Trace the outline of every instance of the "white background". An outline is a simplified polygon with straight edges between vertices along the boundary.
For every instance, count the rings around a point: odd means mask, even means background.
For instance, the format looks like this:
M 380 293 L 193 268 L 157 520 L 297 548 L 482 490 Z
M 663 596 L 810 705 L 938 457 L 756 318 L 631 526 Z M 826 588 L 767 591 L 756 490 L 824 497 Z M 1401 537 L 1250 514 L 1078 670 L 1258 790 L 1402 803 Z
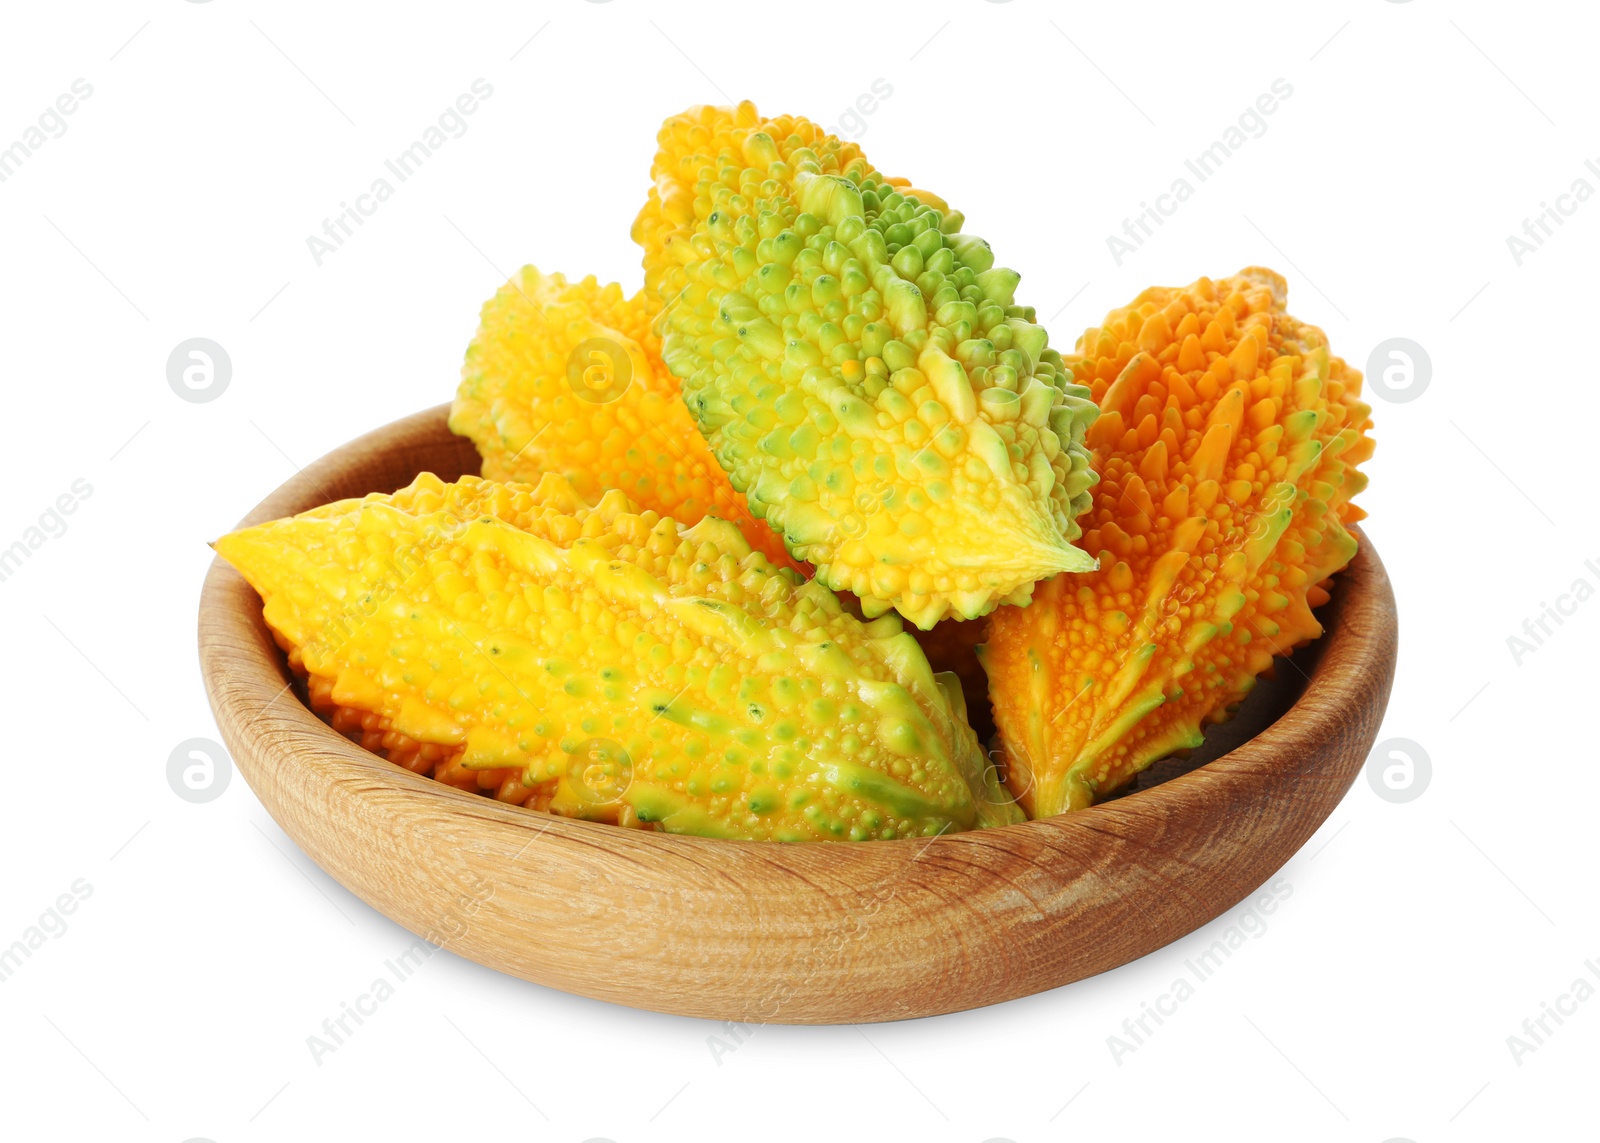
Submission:
M 0 351 L 7 407 L 0 548 L 18 539 L 80 477 L 94 491 L 0 590 L 11 794 L 0 801 L 0 946 L 20 937 L 80 877 L 93 893 L 0 989 L 0 1134 L 13 1139 L 512 1139 L 1091 1138 L 1431 1141 L 1594 1137 L 1588 1089 L 1600 1049 L 1600 998 L 1586 1002 L 1520 1063 L 1506 1042 L 1600 958 L 1594 875 L 1596 641 L 1600 602 L 1586 602 L 1519 664 L 1506 640 L 1581 577 L 1600 588 L 1594 497 L 1596 198 L 1517 265 L 1505 239 L 1582 177 L 1600 191 L 1595 12 L 1591 5 L 1440 3 L 1046 5 L 1042 3 L 488 4 L 413 6 L 131 0 L 125 3 L 10 5 L 0 35 L 0 146 L 10 145 L 80 76 L 94 93 L 0 188 Z M 1379 401 L 1367 530 L 1396 579 L 1404 632 L 1399 675 L 1381 738 L 1412 739 L 1432 758 L 1432 783 L 1413 802 L 1390 804 L 1363 779 L 1281 876 L 1293 894 L 1246 946 L 1134 1052 L 1115 1061 L 1106 1040 L 1164 991 L 1227 920 L 1106 976 L 982 1011 L 873 1028 L 762 1028 L 718 1060 L 707 1045 L 719 1026 L 574 999 L 438 953 L 336 1052 L 314 1063 L 306 1041 L 412 940 L 306 860 L 237 777 L 217 801 L 190 805 L 167 786 L 167 756 L 183 739 L 217 736 L 195 663 L 195 603 L 213 539 L 300 466 L 355 435 L 451 396 L 478 307 L 520 263 L 640 283 L 628 226 L 644 195 L 657 123 L 687 105 L 743 98 L 830 124 L 878 78 L 892 87 L 860 137 L 875 165 L 942 193 L 994 247 L 1061 346 L 1141 289 L 1267 263 L 1290 278 L 1291 305 L 1359 369 L 1385 338 L 1413 338 L 1432 358 L 1432 383 L 1408 403 Z M 480 76 L 494 93 L 443 148 L 319 268 L 305 242 Z M 1280 77 L 1294 92 L 1248 143 L 1120 267 L 1105 242 Z M 168 352 L 196 335 L 220 342 L 234 364 L 230 388 L 210 404 L 179 400 L 165 380 Z

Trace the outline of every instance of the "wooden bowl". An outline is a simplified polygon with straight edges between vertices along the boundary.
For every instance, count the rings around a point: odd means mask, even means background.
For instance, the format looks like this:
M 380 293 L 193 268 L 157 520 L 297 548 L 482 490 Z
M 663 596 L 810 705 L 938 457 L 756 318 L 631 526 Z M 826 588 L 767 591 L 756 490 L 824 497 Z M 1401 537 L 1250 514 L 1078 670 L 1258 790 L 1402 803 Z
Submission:
M 329 728 L 298 700 L 253 590 L 221 559 L 208 572 L 198 617 L 201 667 L 221 734 L 242 774 L 279 825 L 331 876 L 395 922 L 474 961 L 543 985 L 632 1006 L 719 1020 L 816 1023 L 881 1021 L 965 1010 L 1053 988 L 1128 963 L 1207 923 L 1257 889 L 1307 840 L 1346 792 L 1372 745 L 1390 690 L 1398 641 L 1390 580 L 1365 541 L 1324 612 L 1328 630 L 1219 731 L 1240 743 L 1213 761 L 1159 765 L 1144 775 L 1145 789 L 1084 811 L 1018 825 L 933 838 L 860 843 L 755 843 L 638 832 L 515 808 L 417 776 L 370 754 Z M 479 467 L 473 446 L 448 432 L 444 405 L 371 432 L 310 466 L 257 506 L 244 525 L 296 513 L 331 500 L 400 488 L 423 470 L 449 480 Z

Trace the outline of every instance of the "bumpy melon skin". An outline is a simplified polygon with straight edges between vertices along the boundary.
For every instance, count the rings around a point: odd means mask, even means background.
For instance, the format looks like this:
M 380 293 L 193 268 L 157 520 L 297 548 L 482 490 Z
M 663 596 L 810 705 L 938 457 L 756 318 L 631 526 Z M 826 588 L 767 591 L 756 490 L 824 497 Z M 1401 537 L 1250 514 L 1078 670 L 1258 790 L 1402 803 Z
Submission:
M 855 592 L 869 616 L 893 607 L 923 630 L 949 614 L 973 619 L 1004 603 L 1024 603 L 1038 579 L 1094 566 L 1091 558 L 1071 545 L 1093 478 L 1082 437 L 1096 412 L 1087 390 L 1075 383 L 1029 308 L 1013 300 L 1018 274 L 996 266 L 987 242 L 960 232 L 961 217 L 936 196 L 883 176 L 850 144 L 797 117 L 765 118 L 744 102 L 735 108 L 698 107 L 668 120 L 659 133 L 652 188 L 633 230 L 645 251 L 646 285 L 662 299 L 663 358 L 682 383 L 686 402 L 734 485 L 831 588 Z
M 592 499 L 611 489 L 623 490 L 636 504 L 691 525 L 710 515 L 734 522 L 751 544 L 779 566 L 794 566 L 779 535 L 753 515 L 720 467 L 683 404 L 678 385 L 663 363 L 653 325 L 661 310 L 657 294 L 646 289 L 628 297 L 617 283 L 600 284 L 593 276 L 574 281 L 527 266 L 518 271 L 482 308 L 479 328 L 468 348 L 449 422 L 451 430 L 474 441 L 482 458 L 482 475 L 493 480 L 537 483 L 547 472 L 564 475 L 580 496 Z
M 471 523 L 486 518 L 498 519 L 517 529 L 560 540 L 573 540 L 595 508 L 564 478 L 551 472 L 534 484 L 504 483 L 468 475 L 448 484 L 432 473 L 424 473 L 398 491 L 335 501 L 292 517 L 269 522 L 222 536 L 213 546 L 218 554 L 245 573 L 264 598 L 264 617 L 311 674 L 331 674 L 331 655 L 441 547 L 458 539 Z
M 265 599 L 267 615 L 323 710 L 443 781 L 473 787 L 480 772 L 499 798 L 560 813 L 697 835 L 752 840 L 864 840 L 928 836 L 1016 819 L 962 714 L 959 687 L 934 675 L 916 643 L 893 614 L 865 623 L 847 612 L 827 587 L 773 566 L 726 521 L 708 517 L 690 528 L 633 504 L 617 489 L 590 504 L 554 473 L 535 487 L 469 479 L 447 485 L 426 473 L 400 493 L 367 497 L 234 533 L 215 545 Z
M 1364 515 L 1350 500 L 1366 483 L 1356 467 L 1372 453 L 1370 407 L 1360 400 L 1361 375 L 1329 352 L 1323 331 L 1288 316 L 1284 278 L 1269 270 L 1252 267 L 1231 278 L 1149 290 L 1086 333 L 1065 363 L 1101 404 L 1101 416 L 1087 437 L 1100 480 L 1084 522 L 1083 546 L 1101 560 L 1098 572 L 1057 578 L 1039 587 L 1029 608 L 1002 608 L 990 618 L 988 641 L 980 650 L 1012 790 L 1035 819 L 1083 807 L 1123 785 L 1146 766 L 1175 750 L 1200 745 L 1204 724 L 1225 718 L 1274 659 L 1322 633 L 1312 608 L 1327 600 L 1326 580 L 1351 560 L 1357 542 L 1346 526 Z

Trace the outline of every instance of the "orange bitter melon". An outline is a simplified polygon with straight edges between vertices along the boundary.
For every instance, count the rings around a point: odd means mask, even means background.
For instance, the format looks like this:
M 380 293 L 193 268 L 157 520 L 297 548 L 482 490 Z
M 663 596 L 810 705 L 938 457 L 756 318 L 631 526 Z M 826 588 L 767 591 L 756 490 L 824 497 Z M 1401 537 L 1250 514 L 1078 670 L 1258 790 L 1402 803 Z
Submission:
M 1322 632 L 1312 609 L 1328 598 L 1324 585 L 1355 553 L 1356 540 L 1345 527 L 1363 515 L 1349 500 L 1366 482 L 1355 467 L 1371 455 L 1369 407 L 1360 400 L 1361 375 L 1329 352 L 1326 335 L 1285 312 L 1286 284 L 1277 273 L 1252 267 L 1231 278 L 1147 291 L 1085 334 L 1065 364 L 1093 392 L 1103 411 L 1087 437 L 1100 480 L 1084 522 L 1083 546 L 1101 560 L 1097 573 L 1060 577 L 1040 587 L 1028 608 L 1002 608 L 992 616 L 982 655 L 1011 787 L 1034 818 L 1080 808 L 1109 793 L 1164 754 L 1199 745 L 1204 723 L 1224 718 L 1274 659 Z

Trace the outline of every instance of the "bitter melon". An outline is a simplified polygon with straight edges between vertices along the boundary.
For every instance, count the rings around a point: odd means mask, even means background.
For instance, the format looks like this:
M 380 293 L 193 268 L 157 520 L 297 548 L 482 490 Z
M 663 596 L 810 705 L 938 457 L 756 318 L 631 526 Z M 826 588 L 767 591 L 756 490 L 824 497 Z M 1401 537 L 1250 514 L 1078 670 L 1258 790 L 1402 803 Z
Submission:
M 869 617 L 894 607 L 923 630 L 948 614 L 974 618 L 1004 603 L 1026 603 L 1038 579 L 1093 567 L 1093 559 L 1070 544 L 1093 477 L 1081 439 L 1095 412 L 1087 390 L 1074 382 L 1030 308 L 1015 303 L 1016 272 L 996 266 L 988 243 L 960 231 L 962 218 L 937 196 L 883 176 L 850 144 L 801 118 L 763 119 L 748 101 L 735 108 L 699 107 L 668 119 L 659 134 L 651 191 L 632 231 L 645 250 L 646 283 L 662 300 L 662 353 L 711 447 L 755 512 L 783 534 L 794 557 L 810 561 L 827 586 L 854 591 Z
M 997 610 L 981 651 L 1012 790 L 1034 818 L 1082 807 L 1120 787 L 1151 762 L 1177 749 L 1200 745 L 1203 724 L 1224 718 L 1274 659 L 1322 632 L 1311 609 L 1327 599 L 1324 582 L 1352 558 L 1357 542 L 1345 526 L 1363 515 L 1349 500 L 1366 484 L 1356 467 L 1372 453 L 1370 408 L 1360 400 L 1361 375 L 1329 353 L 1326 335 L 1285 312 L 1286 283 L 1273 271 L 1252 267 L 1231 278 L 1147 291 L 1085 334 L 1066 363 L 1103 409 L 1088 438 L 1100 480 L 1084 524 L 1083 546 L 1100 557 L 1100 571 L 1042 584 L 1029 607 Z
M 483 306 L 479 329 L 469 346 L 449 423 L 452 431 L 472 439 L 482 458 L 482 475 L 493 480 L 536 482 L 548 471 L 566 476 L 580 496 L 592 499 L 609 489 L 621 489 L 636 504 L 690 525 L 711 514 L 734 522 L 750 543 L 776 564 L 793 566 L 780 537 L 750 512 L 742 495 L 734 490 L 684 406 L 678 385 L 660 359 L 660 341 L 651 328 L 661 308 L 653 290 L 627 297 L 616 283 L 601 285 L 593 276 L 574 282 L 526 265 Z
M 462 785 L 479 771 L 506 801 L 538 799 L 555 812 L 711 836 L 765 840 L 867 839 L 918 836 L 1018 820 L 953 701 L 960 688 L 934 676 L 916 643 L 893 615 L 865 624 L 845 612 L 824 585 L 772 567 L 729 523 L 710 516 L 687 529 L 610 491 L 591 508 L 558 476 L 534 488 L 471 480 L 448 486 L 426 476 L 398 494 L 350 501 L 227 536 L 216 545 L 264 597 L 270 621 L 307 671 L 323 706 L 377 715 L 365 732 L 407 743 L 449 751 L 430 763 Z M 500 789 L 511 774 L 529 794 Z

